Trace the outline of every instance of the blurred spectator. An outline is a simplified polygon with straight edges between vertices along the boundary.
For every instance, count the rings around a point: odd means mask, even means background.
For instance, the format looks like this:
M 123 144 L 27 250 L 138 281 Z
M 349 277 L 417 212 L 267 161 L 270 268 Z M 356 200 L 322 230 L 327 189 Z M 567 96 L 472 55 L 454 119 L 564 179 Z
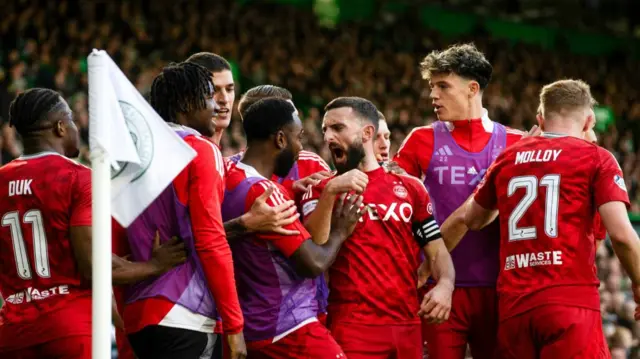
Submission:
M 20 155 L 22 146 L 7 122 L 8 104 L 15 95 L 34 85 L 57 89 L 68 99 L 84 143 L 88 143 L 87 72 L 86 56 L 92 48 L 105 48 L 143 95 L 147 94 L 154 76 L 170 61 L 182 61 L 195 51 L 213 51 L 229 59 L 237 74 L 238 90 L 266 82 L 286 87 L 294 93 L 294 101 L 304 115 L 306 132 L 305 147 L 329 159 L 320 128 L 323 105 L 332 98 L 343 95 L 355 95 L 371 98 L 386 116 L 392 133 L 392 155 L 412 128 L 432 123 L 435 119 L 427 85 L 419 76 L 418 63 L 430 50 L 446 47 L 451 42 L 422 27 L 416 15 L 410 14 L 373 23 L 341 24 L 331 30 L 320 27 L 312 13 L 293 7 L 258 4 L 241 6 L 238 1 L 100 1 L 90 2 L 66 0 L 52 1 L 9 1 L 3 5 L 3 19 L 0 23 L 0 158 L 3 164 Z M 640 81 L 639 62 L 628 55 L 609 58 L 576 56 L 562 50 L 546 51 L 536 47 L 499 41 L 480 33 L 457 41 L 474 41 L 494 65 L 494 77 L 485 94 L 485 104 L 492 119 L 525 130 L 534 124 L 539 92 L 542 85 L 560 78 L 581 78 L 589 83 L 597 101 L 613 109 L 617 124 L 600 135 L 600 143 L 614 154 L 622 165 L 634 212 L 640 212 L 640 152 L 637 145 L 640 134 Z M 627 294 L 629 283 L 609 245 L 599 247 L 596 261 L 600 278 L 603 324 L 614 358 L 638 357 L 638 327 L 633 319 L 634 302 Z M 558 14 L 546 13 L 533 1 L 485 1 L 459 0 L 459 4 L 475 11 L 490 11 L 512 17 L 546 18 L 547 24 L 570 7 L 558 8 Z M 222 145 L 225 156 L 234 154 L 245 145 L 237 111 L 227 136 L 223 137 Z M 585 12 L 592 14 L 609 6 L 603 1 L 584 0 Z M 602 15 L 613 20 L 625 12 L 615 7 Z M 89 162 L 86 145 L 80 159 Z M 579 23 L 578 16 L 564 17 Z M 630 26 L 637 23 L 637 13 Z

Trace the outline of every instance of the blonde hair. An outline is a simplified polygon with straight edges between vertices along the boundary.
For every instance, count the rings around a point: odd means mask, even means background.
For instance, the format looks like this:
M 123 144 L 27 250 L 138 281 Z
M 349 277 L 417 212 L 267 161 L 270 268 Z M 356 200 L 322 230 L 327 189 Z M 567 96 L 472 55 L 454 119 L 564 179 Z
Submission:
M 545 118 L 555 115 L 562 115 L 568 112 L 573 112 L 577 110 L 592 108 L 596 103 L 591 94 L 589 85 L 581 80 L 566 79 L 551 83 L 543 87 L 540 93 L 540 104 L 537 112 Z

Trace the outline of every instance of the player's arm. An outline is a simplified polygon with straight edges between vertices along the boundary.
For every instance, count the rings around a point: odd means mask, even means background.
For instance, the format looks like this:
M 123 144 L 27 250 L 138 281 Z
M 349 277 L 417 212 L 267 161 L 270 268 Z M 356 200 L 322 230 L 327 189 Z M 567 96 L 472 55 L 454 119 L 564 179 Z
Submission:
M 228 241 L 238 240 L 247 234 L 253 232 L 274 232 L 285 235 L 296 235 L 300 232 L 285 229 L 286 226 L 296 221 L 299 217 L 294 200 L 289 200 L 275 207 L 269 206 L 266 202 L 273 191 L 273 188 L 269 188 L 259 197 L 254 202 L 249 211 L 237 218 L 224 222 L 224 227 Z
M 423 168 L 427 168 L 431 157 L 433 142 L 433 136 L 432 129 L 426 128 L 416 128 L 407 136 L 399 148 L 391 163 L 388 165 L 392 170 L 396 165 L 403 169 L 407 174 L 421 179 Z
M 628 217 L 627 210 L 630 203 L 621 170 L 613 156 L 607 151 L 598 147 L 599 164 L 594 179 L 594 200 L 602 220 L 611 240 L 613 249 L 621 264 L 631 280 L 636 302 L 640 302 L 640 240 L 637 233 L 633 228 Z M 638 311 L 635 318 L 638 319 Z
M 336 204 L 336 208 L 331 217 L 330 229 L 327 240 L 323 244 L 319 244 L 312 238 L 303 242 L 299 248 L 293 254 L 291 258 L 296 265 L 296 271 L 301 275 L 305 277 L 314 278 L 322 274 L 332 265 L 335 260 L 339 250 L 344 242 L 352 232 L 357 222 L 364 212 L 362 209 L 362 196 L 353 195 L 346 199 L 346 194 L 343 194 Z
M 92 261 L 91 192 L 91 171 L 83 168 L 78 170 L 72 179 L 72 183 L 70 227 L 70 240 L 74 256 L 80 273 L 89 282 L 92 278 Z M 163 273 L 167 270 L 184 261 L 185 254 L 184 247 L 171 242 L 168 246 L 156 247 L 151 260 L 147 262 L 130 262 L 112 254 L 112 283 L 117 285 L 134 283 Z
M 336 198 L 338 194 L 352 191 L 359 194 L 363 193 L 368 183 L 368 176 L 358 169 L 354 169 L 334 178 L 329 181 L 319 195 L 318 199 L 305 200 L 303 196 L 303 213 L 305 217 L 305 226 L 311 235 L 315 243 L 321 245 L 327 242 L 331 229 L 332 213 L 336 202 Z M 314 197 L 314 189 L 312 189 L 309 194 Z
M 191 144 L 198 154 L 189 166 L 188 207 L 191 218 L 195 249 L 202 266 L 207 283 L 215 300 L 218 311 L 221 316 L 225 333 L 233 334 L 242 333 L 244 322 L 237 294 L 231 252 L 225 234 L 221 213 L 223 174 L 218 169 L 217 162 L 222 160 L 213 145 L 199 138 L 192 138 Z
M 497 204 L 497 194 L 495 186 L 495 178 L 500 161 L 505 152 L 503 152 L 489 168 L 483 179 L 470 199 L 466 201 L 466 207 L 464 210 L 464 222 L 468 229 L 473 230 L 480 230 L 495 220 L 498 215 Z
M 423 184 L 416 179 L 412 179 L 405 184 L 412 184 L 414 195 L 414 204 L 415 212 L 413 218 L 412 230 L 417 244 L 424 251 L 427 264 L 431 270 L 431 274 L 438 284 L 426 294 L 422 301 L 421 308 L 418 314 L 433 323 L 440 323 L 448 319 L 451 306 L 451 300 L 455 279 L 455 271 L 450 254 L 445 245 L 438 224 L 429 209 L 429 196 Z

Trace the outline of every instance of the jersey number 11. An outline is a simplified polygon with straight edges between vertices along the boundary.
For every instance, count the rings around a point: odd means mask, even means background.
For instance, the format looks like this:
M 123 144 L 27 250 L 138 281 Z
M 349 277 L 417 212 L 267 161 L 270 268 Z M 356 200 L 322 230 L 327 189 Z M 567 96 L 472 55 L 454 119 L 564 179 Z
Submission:
M 51 275 L 48 254 L 47 240 L 42 217 L 40 210 L 28 210 L 24 215 L 22 221 L 25 224 L 30 224 L 32 228 L 32 234 L 35 264 L 35 269 L 38 276 L 42 278 L 50 278 Z M 9 227 L 10 229 L 17 269 L 17 273 L 19 277 L 25 280 L 31 279 L 32 275 L 21 225 L 19 213 L 16 211 L 7 213 L 2 216 L 1 223 L 3 227 Z

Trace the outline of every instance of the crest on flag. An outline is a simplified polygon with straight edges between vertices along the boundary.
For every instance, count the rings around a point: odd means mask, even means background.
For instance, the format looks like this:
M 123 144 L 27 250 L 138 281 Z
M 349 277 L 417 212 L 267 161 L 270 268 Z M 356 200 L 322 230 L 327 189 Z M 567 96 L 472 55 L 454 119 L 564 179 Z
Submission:
M 131 178 L 130 182 L 134 182 L 144 175 L 151 165 L 154 155 L 154 145 L 152 132 L 149 124 L 143 114 L 135 108 L 132 104 L 120 100 L 119 102 L 125 122 L 132 140 L 134 144 L 140 160 L 140 164 L 128 162 L 118 162 L 119 170 L 112 167 L 111 176 L 112 180 L 120 176 L 126 172 L 127 175 L 131 174 Z

